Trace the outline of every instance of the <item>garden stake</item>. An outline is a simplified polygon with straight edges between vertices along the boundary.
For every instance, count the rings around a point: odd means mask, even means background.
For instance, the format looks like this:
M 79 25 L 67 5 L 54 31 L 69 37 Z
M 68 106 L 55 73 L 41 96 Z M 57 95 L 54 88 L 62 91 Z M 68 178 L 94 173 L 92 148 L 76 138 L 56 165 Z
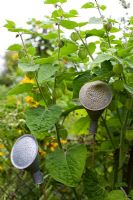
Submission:
M 40 184 L 43 182 L 43 178 L 42 174 L 39 169 L 38 156 L 38 144 L 36 140 L 33 136 L 29 134 L 26 134 L 18 138 L 13 147 L 11 151 L 11 156 L 10 154 L 11 161 L 14 167 L 15 167 L 18 169 L 24 170 L 23 169 L 28 171 L 32 174 L 33 178 L 35 184 Z
M 87 83 L 81 87 L 79 94 L 79 98 L 80 102 L 86 109 L 91 119 L 91 124 L 89 129 L 90 133 L 94 134 L 95 135 L 97 131 L 97 126 L 99 117 L 100 117 L 104 110 L 110 103 L 112 99 L 112 92 L 108 85 L 107 84 L 103 82 L 98 80 L 98 81 L 91 82 Z

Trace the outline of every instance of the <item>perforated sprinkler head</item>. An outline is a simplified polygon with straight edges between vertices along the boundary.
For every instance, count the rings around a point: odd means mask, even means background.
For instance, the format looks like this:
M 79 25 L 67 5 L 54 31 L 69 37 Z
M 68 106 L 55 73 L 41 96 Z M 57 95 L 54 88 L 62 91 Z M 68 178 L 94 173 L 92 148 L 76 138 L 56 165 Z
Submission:
M 79 98 L 80 102 L 86 109 L 92 120 L 90 127 L 90 129 L 89 129 L 91 133 L 95 134 L 97 130 L 97 125 L 98 119 L 101 115 L 103 111 L 110 103 L 112 99 L 112 92 L 108 85 L 107 84 L 103 82 L 98 80 L 98 81 L 91 82 L 87 83 L 81 87 L 79 94 Z
M 38 144 L 36 140 L 33 136 L 29 134 L 26 134 L 18 138 L 13 147 L 11 151 L 10 157 L 11 159 L 12 165 L 18 169 L 27 170 L 32 174 L 35 184 L 40 184 L 43 182 L 43 178 L 42 174 L 39 169 L 38 154 Z

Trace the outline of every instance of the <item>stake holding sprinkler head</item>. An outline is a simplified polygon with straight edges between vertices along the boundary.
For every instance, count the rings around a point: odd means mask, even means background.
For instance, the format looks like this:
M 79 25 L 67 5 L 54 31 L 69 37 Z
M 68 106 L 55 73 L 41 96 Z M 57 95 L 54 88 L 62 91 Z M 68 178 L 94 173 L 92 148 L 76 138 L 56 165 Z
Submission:
M 33 136 L 29 134 L 26 134 L 18 138 L 13 147 L 11 151 L 10 157 L 11 159 L 12 164 L 18 169 L 24 169 L 30 171 L 31 175 L 32 173 L 33 179 L 35 184 L 41 184 L 43 181 L 43 177 L 39 169 L 38 154 L 38 144 L 36 140 Z
M 98 80 L 98 81 L 91 82 L 87 83 L 81 87 L 79 94 L 79 98 L 80 102 L 86 109 L 92 121 L 89 129 L 92 134 L 96 134 L 97 130 L 97 128 L 98 120 L 104 110 L 110 103 L 112 99 L 112 92 L 108 85 L 107 84 L 103 82 Z

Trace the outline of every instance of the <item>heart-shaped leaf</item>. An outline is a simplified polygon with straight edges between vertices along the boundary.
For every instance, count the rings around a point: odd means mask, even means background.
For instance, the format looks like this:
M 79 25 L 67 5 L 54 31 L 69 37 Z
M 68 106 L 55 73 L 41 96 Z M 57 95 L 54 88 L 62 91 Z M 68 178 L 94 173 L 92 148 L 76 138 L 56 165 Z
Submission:
M 58 150 L 58 149 L 51 153 L 46 157 L 46 167 L 48 170 L 50 174 L 55 180 L 60 182 L 68 186 L 72 187 L 76 187 L 78 183 L 79 182 L 84 170 L 86 159 L 87 154 L 87 150 L 85 146 L 80 144 L 76 144 L 71 146 L 64 152 L 63 150 Z

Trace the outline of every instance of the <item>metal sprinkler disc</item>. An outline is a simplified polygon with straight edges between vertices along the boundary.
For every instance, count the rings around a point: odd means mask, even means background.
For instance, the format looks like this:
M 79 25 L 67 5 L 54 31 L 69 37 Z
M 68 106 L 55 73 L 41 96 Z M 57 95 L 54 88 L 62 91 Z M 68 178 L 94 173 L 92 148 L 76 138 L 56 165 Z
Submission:
M 25 134 L 16 141 L 12 149 L 10 157 L 11 157 L 11 161 L 14 166 L 15 167 L 19 169 L 25 169 L 31 165 L 35 159 L 38 153 L 38 146 L 37 142 L 33 136 L 29 134 Z
M 112 92 L 108 85 L 107 84 L 103 82 L 98 80 L 98 81 L 91 82 L 87 83 L 81 87 L 79 94 L 79 98 L 80 102 L 86 109 L 94 111 L 102 110 L 103 109 L 109 105 L 112 99 Z

